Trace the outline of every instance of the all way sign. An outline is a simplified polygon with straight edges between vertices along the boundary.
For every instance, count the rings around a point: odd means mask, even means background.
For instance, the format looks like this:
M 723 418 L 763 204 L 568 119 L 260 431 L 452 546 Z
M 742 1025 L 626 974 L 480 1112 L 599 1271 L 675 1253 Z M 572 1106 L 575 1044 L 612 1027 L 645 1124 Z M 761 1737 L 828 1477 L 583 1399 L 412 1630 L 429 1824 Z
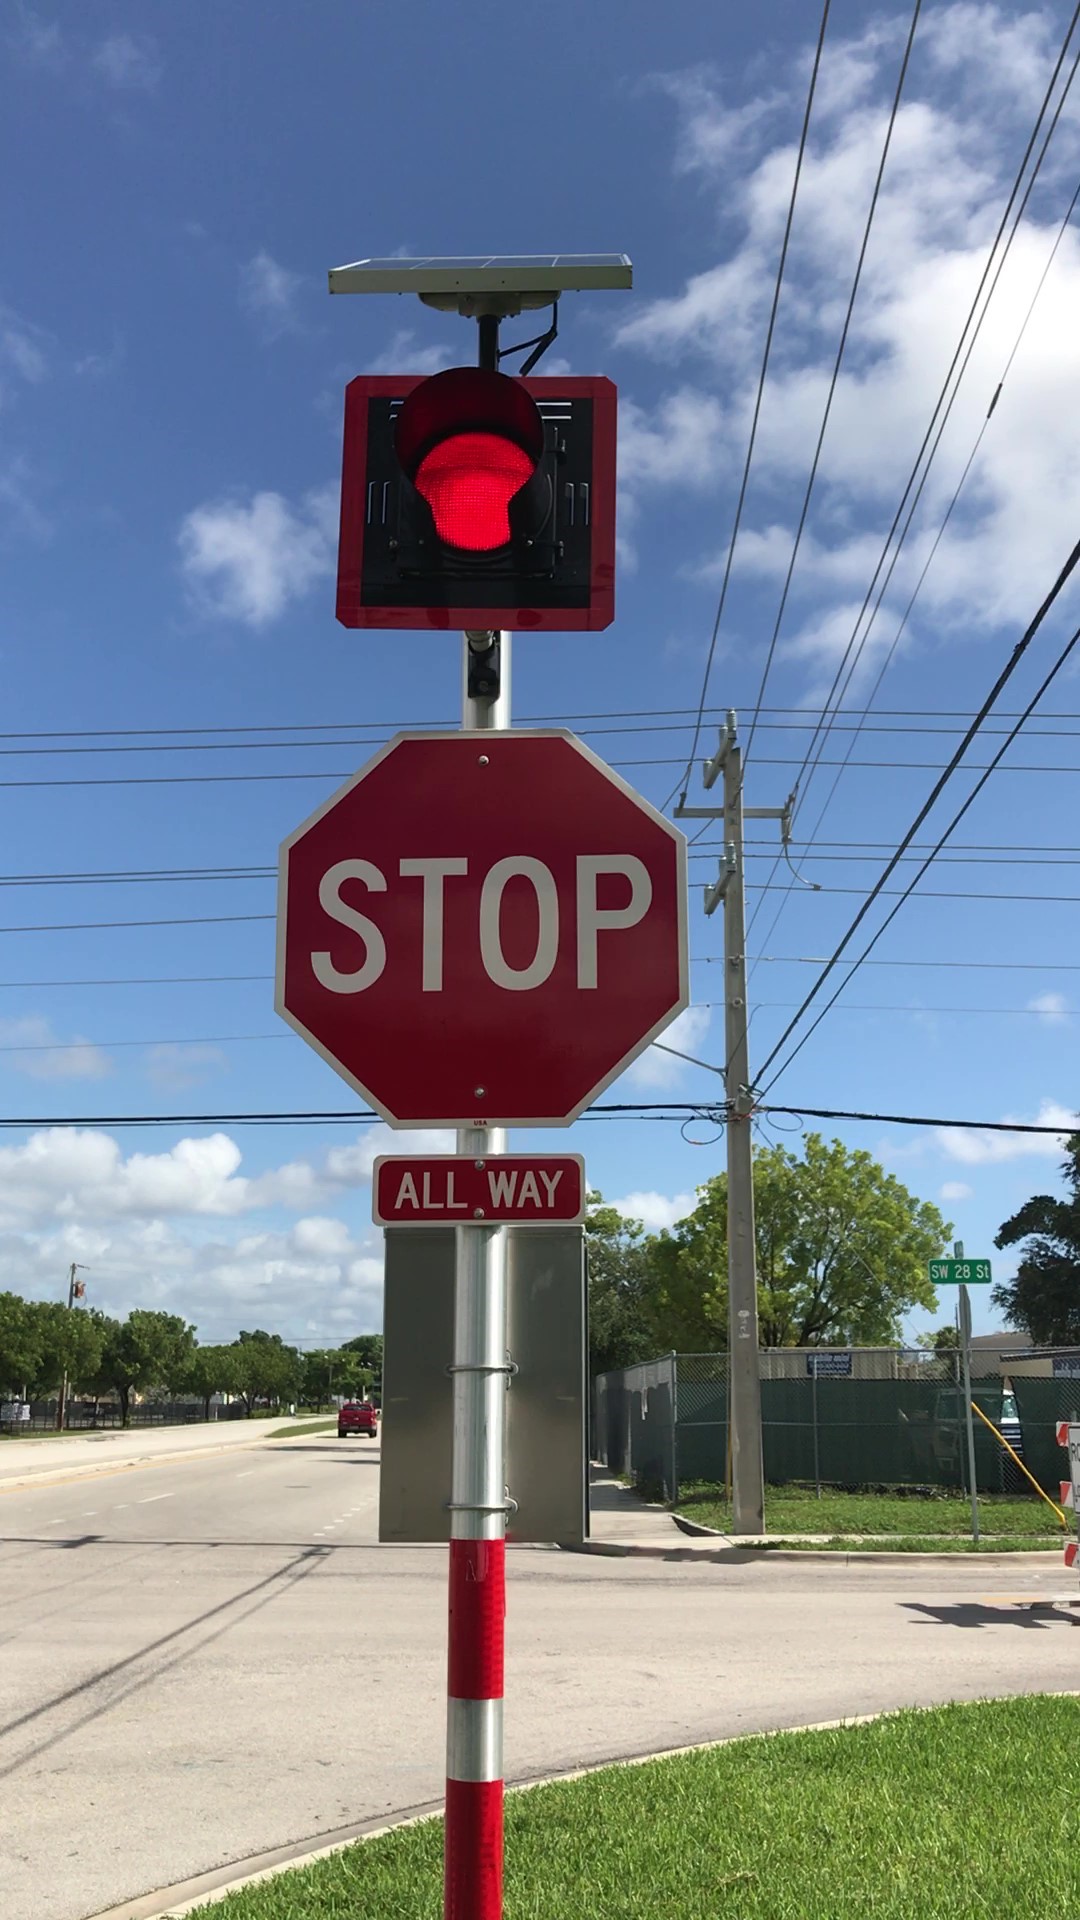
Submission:
M 483 1221 L 524 1224 L 578 1224 L 584 1219 L 585 1203 L 584 1161 L 578 1154 L 555 1155 L 505 1155 L 474 1159 L 468 1156 L 378 1157 L 373 1168 L 373 1218 L 376 1225 L 442 1225 Z

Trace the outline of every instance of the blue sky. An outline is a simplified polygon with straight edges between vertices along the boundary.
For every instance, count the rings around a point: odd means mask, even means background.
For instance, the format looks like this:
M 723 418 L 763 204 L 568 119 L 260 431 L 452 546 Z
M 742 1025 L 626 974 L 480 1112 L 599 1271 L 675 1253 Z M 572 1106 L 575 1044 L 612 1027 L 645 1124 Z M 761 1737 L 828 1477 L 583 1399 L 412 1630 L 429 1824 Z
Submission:
M 402 299 L 328 299 L 328 266 L 376 254 L 624 250 L 635 260 L 634 293 L 567 299 L 552 371 L 607 372 L 620 386 L 621 559 L 615 625 L 604 635 L 522 638 L 514 658 L 517 718 L 566 717 L 650 798 L 662 803 L 685 765 L 738 488 L 817 22 L 815 8 L 763 0 L 753 9 L 552 0 L 540 16 L 495 5 L 140 7 L 81 3 L 7 12 L 1 159 L 11 195 L 0 291 L 0 667 L 6 699 L 0 773 L 6 878 L 272 866 L 279 841 L 398 725 L 455 722 L 459 662 L 445 638 L 348 634 L 334 623 L 332 573 L 342 388 L 359 370 L 425 371 L 474 354 L 470 325 Z M 801 551 L 748 764 L 747 803 L 778 806 L 794 782 L 945 375 L 1071 12 L 929 0 L 924 6 Z M 1070 228 L 1041 290 L 959 504 L 922 584 L 862 732 L 841 713 L 795 821 L 816 892 L 773 869 L 772 826 L 751 828 L 752 1060 L 763 1060 L 920 804 L 1079 531 L 1080 249 Z M 1066 673 L 968 815 L 955 841 L 771 1094 L 786 1104 L 1068 1123 L 1075 1107 L 1078 684 Z M 366 1181 L 380 1130 L 192 1128 L 9 1134 L 0 1145 L 0 1284 L 56 1294 L 69 1259 L 86 1261 L 92 1299 L 117 1313 L 142 1303 L 186 1312 L 210 1339 L 256 1323 L 314 1341 L 378 1322 L 380 1260 Z M 7 885 L 0 934 L 0 1101 L 11 1116 L 344 1106 L 347 1090 L 272 1014 L 273 881 L 257 876 Z M 776 614 L 910 14 L 833 5 L 749 492 L 709 688 L 704 755 L 729 704 L 748 722 Z M 920 506 L 844 704 L 865 707 L 1023 323 L 1077 180 L 1080 136 L 1068 103 L 976 342 Z M 972 1253 L 1030 1191 L 1056 1181 L 1059 1140 L 836 1123 L 948 1216 Z M 673 1125 L 589 1122 L 548 1142 L 583 1150 L 593 1182 L 659 1225 L 723 1162 L 723 1140 L 692 1146 Z M 693 1001 L 677 1045 L 720 1059 L 720 926 L 700 911 L 712 857 L 692 859 Z M 717 1098 L 716 1077 L 651 1054 L 620 1083 L 618 1098 Z M 999 706 L 1014 714 L 1037 685 L 1076 617 L 1068 589 Z

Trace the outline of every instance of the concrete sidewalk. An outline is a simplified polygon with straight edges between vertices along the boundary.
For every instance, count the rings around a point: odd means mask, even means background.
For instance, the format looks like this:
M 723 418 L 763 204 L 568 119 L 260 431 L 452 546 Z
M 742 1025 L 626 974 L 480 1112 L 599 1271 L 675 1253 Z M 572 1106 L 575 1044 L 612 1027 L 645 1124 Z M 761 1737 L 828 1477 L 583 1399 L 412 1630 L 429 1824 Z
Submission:
M 794 1560 L 843 1564 L 847 1558 L 862 1563 L 932 1560 L 968 1564 L 967 1557 L 954 1552 L 904 1553 L 889 1547 L 894 1536 L 851 1536 L 863 1540 L 880 1540 L 880 1549 L 846 1556 L 841 1548 L 826 1549 L 824 1544 L 836 1534 L 797 1535 L 800 1545 L 792 1545 L 792 1536 L 765 1535 L 736 1537 L 715 1533 L 686 1532 L 664 1506 L 645 1502 L 602 1467 L 590 1466 L 590 1538 L 582 1547 L 569 1550 L 599 1555 L 734 1565 Z M 1019 1575 L 1060 1564 L 1062 1543 L 1049 1540 L 1045 1551 L 986 1553 L 978 1556 L 978 1563 L 989 1571 L 1010 1568 Z
M 113 1429 L 31 1440 L 5 1440 L 0 1443 L 0 1491 L 35 1484 L 84 1477 L 164 1459 L 215 1453 L 264 1444 L 277 1428 L 307 1421 L 286 1414 L 268 1419 L 226 1421 L 152 1428 Z M 311 1415 L 312 1425 L 331 1416 Z

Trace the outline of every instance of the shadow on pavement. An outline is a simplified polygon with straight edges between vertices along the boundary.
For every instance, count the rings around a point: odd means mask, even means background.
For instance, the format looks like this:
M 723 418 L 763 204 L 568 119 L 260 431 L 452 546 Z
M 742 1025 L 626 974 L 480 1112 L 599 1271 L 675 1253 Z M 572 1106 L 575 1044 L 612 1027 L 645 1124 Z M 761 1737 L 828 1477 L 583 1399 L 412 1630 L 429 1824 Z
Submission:
M 908 1611 L 924 1617 L 915 1624 L 940 1624 L 969 1629 L 1004 1624 L 1027 1628 L 1045 1628 L 1055 1624 L 1080 1624 L 1080 1615 L 1074 1620 L 1058 1603 L 1048 1600 L 1031 1603 L 1007 1602 L 997 1605 L 979 1602 L 964 1602 L 936 1605 L 907 1601 L 899 1603 Z

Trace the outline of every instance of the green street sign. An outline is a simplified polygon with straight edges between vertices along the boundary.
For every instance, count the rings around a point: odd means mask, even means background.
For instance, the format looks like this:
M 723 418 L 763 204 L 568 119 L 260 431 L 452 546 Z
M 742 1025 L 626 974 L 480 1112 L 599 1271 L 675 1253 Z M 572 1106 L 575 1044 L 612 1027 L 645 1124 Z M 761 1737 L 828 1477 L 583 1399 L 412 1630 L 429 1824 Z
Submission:
M 944 1258 L 929 1261 L 929 1276 L 931 1283 L 937 1285 L 986 1284 L 991 1282 L 991 1264 L 988 1260 Z

